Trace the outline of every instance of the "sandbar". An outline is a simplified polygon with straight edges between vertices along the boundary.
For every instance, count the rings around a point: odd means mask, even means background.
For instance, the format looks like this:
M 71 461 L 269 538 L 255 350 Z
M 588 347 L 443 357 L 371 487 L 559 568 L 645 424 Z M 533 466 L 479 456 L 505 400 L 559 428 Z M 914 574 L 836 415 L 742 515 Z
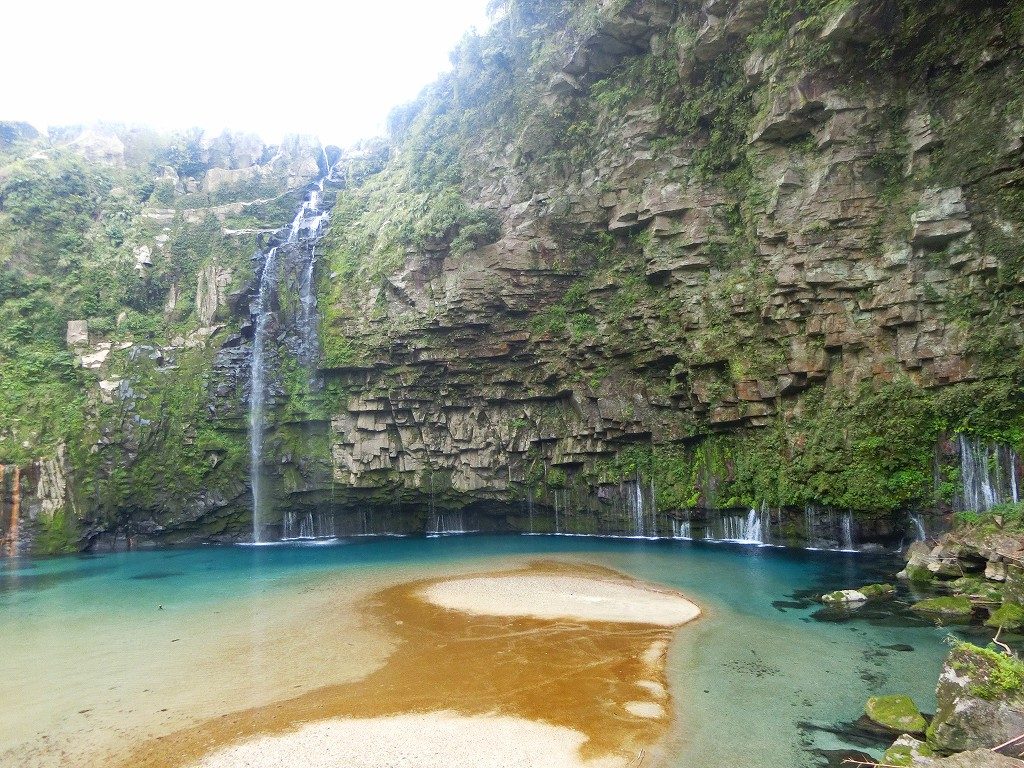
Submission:
M 580 748 L 588 738 L 578 731 L 516 717 L 491 715 L 465 716 L 452 712 L 434 712 L 365 719 L 346 719 L 308 724 L 291 733 L 262 737 L 224 749 L 206 757 L 199 763 L 202 768 L 284 768 L 291 765 L 306 768 L 495 768 L 618 768 L 627 764 L 623 758 L 608 756 L 587 761 L 581 757 Z
M 525 572 L 451 579 L 435 582 L 424 588 L 422 594 L 426 600 L 441 607 L 477 615 L 516 617 L 529 617 L 547 620 L 571 620 L 651 625 L 665 627 L 678 627 L 700 616 L 700 608 L 678 593 L 624 580 L 565 574 L 541 574 Z

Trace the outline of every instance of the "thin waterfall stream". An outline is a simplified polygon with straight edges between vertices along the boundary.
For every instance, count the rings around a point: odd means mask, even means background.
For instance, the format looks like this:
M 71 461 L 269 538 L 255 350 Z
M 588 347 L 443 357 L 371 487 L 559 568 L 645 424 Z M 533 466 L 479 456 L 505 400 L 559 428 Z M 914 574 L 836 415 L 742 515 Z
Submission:
M 250 310 L 255 317 L 251 364 L 251 389 L 249 405 L 250 447 L 250 480 L 252 492 L 252 542 L 258 544 L 265 542 L 266 478 L 262 469 L 270 379 L 268 371 L 268 353 L 277 331 L 275 312 L 278 297 L 281 250 L 295 251 L 301 263 L 301 274 L 298 282 L 299 308 L 295 323 L 298 340 L 295 356 L 311 377 L 319 354 L 318 323 L 315 277 L 316 245 L 330 217 L 330 212 L 324 209 L 324 184 L 330 175 L 324 175 L 306 196 L 288 229 L 287 239 L 256 255 L 264 258 L 258 286 L 258 292 Z

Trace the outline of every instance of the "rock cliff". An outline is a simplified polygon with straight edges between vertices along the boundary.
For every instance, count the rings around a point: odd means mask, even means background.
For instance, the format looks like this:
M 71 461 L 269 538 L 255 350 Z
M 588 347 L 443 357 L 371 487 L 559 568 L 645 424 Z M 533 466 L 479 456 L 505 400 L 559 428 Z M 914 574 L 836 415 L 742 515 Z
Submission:
M 1009 2 L 971 6 L 901 2 L 507 3 L 490 36 L 469 41 L 454 55 L 455 70 L 394 119 L 398 148 L 384 172 L 341 196 L 328 246 L 332 272 L 325 276 L 326 375 L 339 392 L 331 423 L 333 477 L 339 489 L 457 506 L 504 501 L 520 527 L 531 499 L 562 510 L 543 530 L 665 532 L 670 521 L 632 522 L 637 484 L 646 504 L 700 521 L 702 508 L 771 506 L 783 535 L 793 539 L 809 505 L 855 510 L 864 532 L 883 535 L 904 523 L 906 509 L 943 507 L 961 481 L 957 447 L 947 437 L 965 430 L 990 441 L 1020 441 L 1020 288 L 1022 103 L 1008 84 L 1020 81 L 1021 7 Z
M 31 330 L 5 336 L 3 356 L 22 361 L 0 429 L 0 462 L 25 468 L 66 446 L 76 542 L 122 536 L 165 540 L 247 537 L 249 500 L 245 439 L 254 280 L 263 263 L 245 257 L 291 218 L 305 186 L 332 166 L 333 221 L 316 260 L 321 353 L 315 371 L 302 373 L 288 349 L 294 305 L 273 308 L 280 330 L 262 469 L 269 479 L 279 534 L 292 514 L 343 533 L 464 528 L 654 534 L 714 529 L 723 510 L 759 510 L 750 523 L 777 542 L 899 540 L 909 513 L 962 507 L 966 445 L 999 446 L 1004 497 L 1018 488 L 1024 417 L 1021 400 L 1024 224 L 1024 5 L 1007 1 L 930 3 L 922 0 L 604 0 L 510 0 L 497 4 L 491 30 L 468 37 L 452 55 L 453 70 L 391 116 L 389 139 L 342 154 L 299 139 L 271 148 L 248 136 L 184 137 L 146 156 L 139 135 L 94 130 L 41 139 L 14 123 L 1 132 L 5 316 L 42 314 L 48 264 L 60 273 L 63 250 L 38 246 L 49 234 L 26 210 L 69 180 L 53 159 L 72 156 L 105 178 L 60 230 L 86 268 L 102 256 L 127 293 L 58 303 L 46 351 L 23 354 Z M 32 391 L 33 370 L 60 364 L 52 385 Z M 40 416 L 50 402 L 60 403 L 64 428 L 53 431 Z M 131 306 L 137 281 L 148 288 L 148 304 Z M 287 297 L 298 276 L 284 269 L 281 296 Z M 142 167 L 144 182 L 121 183 Z

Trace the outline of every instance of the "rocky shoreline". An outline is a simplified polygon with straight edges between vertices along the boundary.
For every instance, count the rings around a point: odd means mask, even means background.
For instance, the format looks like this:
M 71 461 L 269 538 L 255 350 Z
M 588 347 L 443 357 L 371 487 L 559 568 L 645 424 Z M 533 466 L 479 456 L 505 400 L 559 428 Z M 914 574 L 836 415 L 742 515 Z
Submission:
M 1018 524 L 1019 504 L 985 514 L 961 514 L 958 525 L 936 541 L 916 541 L 906 551 L 907 567 L 898 574 L 917 599 L 910 610 L 940 625 L 991 631 L 992 641 L 985 647 L 950 637 L 951 648 L 936 687 L 937 709 L 930 719 L 921 713 L 909 697 L 897 694 L 873 697 L 865 705 L 865 727 L 899 735 L 877 765 L 946 768 L 1007 768 L 1024 766 L 1019 758 L 1024 752 L 1024 664 L 1018 652 L 1023 641 L 1020 630 L 1024 624 L 1024 538 Z M 854 612 L 869 602 L 895 599 L 898 590 L 890 584 L 875 584 L 823 594 L 820 601 L 833 610 Z M 847 759 L 844 764 L 872 765 Z

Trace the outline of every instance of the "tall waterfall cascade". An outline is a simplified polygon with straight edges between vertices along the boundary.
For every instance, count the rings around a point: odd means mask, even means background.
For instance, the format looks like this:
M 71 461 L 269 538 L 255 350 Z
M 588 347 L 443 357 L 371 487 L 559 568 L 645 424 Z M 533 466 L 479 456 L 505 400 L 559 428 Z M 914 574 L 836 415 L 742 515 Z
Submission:
M 999 504 L 1020 501 L 1019 484 L 1019 475 L 1021 468 L 1020 458 L 1012 448 L 1006 445 L 997 445 L 961 434 L 957 441 L 960 457 L 962 492 L 957 502 L 961 510 L 986 511 Z
M 262 470 L 270 378 L 268 368 L 268 356 L 272 342 L 277 336 L 277 315 L 280 263 L 283 250 L 294 251 L 302 265 L 298 289 L 298 311 L 295 324 L 298 337 L 297 347 L 293 351 L 300 364 L 311 373 L 319 356 L 318 323 L 315 276 L 316 246 L 331 215 L 324 207 L 324 185 L 328 177 L 324 176 L 308 194 L 298 210 L 283 241 L 256 255 L 263 263 L 258 284 L 258 292 L 250 309 L 255 318 L 251 362 L 251 389 L 249 403 L 250 463 L 250 480 L 252 492 L 252 539 L 254 543 L 264 543 L 266 534 L 266 479 Z M 290 522 L 287 516 L 284 522 L 284 538 L 309 538 L 304 532 L 317 530 L 313 522 L 303 529 L 304 520 Z

